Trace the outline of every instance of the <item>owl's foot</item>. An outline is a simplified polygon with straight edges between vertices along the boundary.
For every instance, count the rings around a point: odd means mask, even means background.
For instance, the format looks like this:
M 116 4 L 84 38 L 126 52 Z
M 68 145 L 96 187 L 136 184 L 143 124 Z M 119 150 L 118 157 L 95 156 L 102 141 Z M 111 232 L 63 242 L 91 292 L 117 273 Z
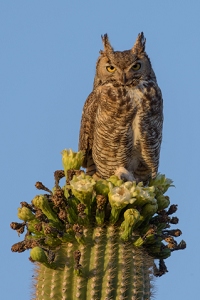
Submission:
M 123 167 L 120 167 L 115 171 L 115 175 L 120 179 L 124 181 L 135 181 L 135 179 L 133 175 L 133 174 Z

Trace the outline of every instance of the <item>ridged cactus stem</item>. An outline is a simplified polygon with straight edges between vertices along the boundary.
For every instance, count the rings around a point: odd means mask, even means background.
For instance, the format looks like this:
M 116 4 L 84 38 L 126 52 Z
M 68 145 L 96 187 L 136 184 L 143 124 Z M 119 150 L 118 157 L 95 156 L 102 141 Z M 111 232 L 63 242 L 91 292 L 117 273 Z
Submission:
M 56 266 L 56 270 L 47 267 L 41 264 L 37 266 L 35 280 L 36 293 L 33 299 L 41 300 L 54 299 L 70 300 L 71 299 L 78 300 L 82 299 L 89 300 L 124 299 L 129 300 L 135 300 L 150 299 L 150 275 L 153 264 L 153 259 L 149 257 L 145 250 L 138 249 L 130 242 L 122 242 L 119 235 L 119 230 L 112 225 L 105 228 L 98 227 L 85 230 L 85 244 L 81 245 L 77 243 L 72 245 L 71 243 L 61 245 L 56 252 L 56 257 L 54 262 Z M 79 275 L 74 269 L 74 253 L 78 251 L 81 253 L 79 268 Z

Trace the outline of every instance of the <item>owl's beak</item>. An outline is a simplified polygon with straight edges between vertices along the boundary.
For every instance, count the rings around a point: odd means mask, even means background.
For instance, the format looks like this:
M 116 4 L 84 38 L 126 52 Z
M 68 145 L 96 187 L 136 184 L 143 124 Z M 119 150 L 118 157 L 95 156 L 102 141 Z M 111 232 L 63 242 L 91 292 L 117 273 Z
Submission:
M 124 85 L 128 82 L 127 81 L 126 75 L 123 71 L 122 76 L 122 81 Z

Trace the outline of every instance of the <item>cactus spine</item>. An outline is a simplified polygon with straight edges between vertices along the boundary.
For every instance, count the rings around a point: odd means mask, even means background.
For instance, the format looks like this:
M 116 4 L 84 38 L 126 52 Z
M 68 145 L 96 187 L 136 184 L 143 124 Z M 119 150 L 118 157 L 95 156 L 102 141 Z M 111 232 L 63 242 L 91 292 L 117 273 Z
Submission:
M 170 256 L 173 251 L 185 248 L 186 244 L 183 240 L 178 244 L 174 239 L 182 233 L 179 229 L 169 230 L 170 224 L 178 224 L 178 218 L 170 216 L 177 210 L 177 205 L 170 205 L 169 197 L 163 195 L 172 184 L 171 180 L 160 174 L 145 187 L 142 183 L 130 182 L 124 182 L 113 176 L 106 180 L 85 175 L 83 171 L 79 170 L 83 156 L 82 152 L 74 153 L 70 150 L 64 150 L 62 154 L 64 171 L 55 171 L 55 186 L 52 192 L 40 182 L 36 182 L 36 187 L 49 193 L 36 196 L 31 203 L 21 202 L 21 206 L 18 210 L 18 216 L 24 223 L 11 222 L 11 227 L 20 234 L 27 230 L 24 240 L 12 246 L 12 252 L 22 252 L 30 248 L 30 260 L 36 264 L 33 299 L 38 300 L 54 299 L 59 300 L 145 300 L 151 299 L 151 279 L 154 275 L 159 277 L 167 271 L 164 260 Z M 59 184 L 59 179 L 66 176 L 66 184 L 61 188 Z M 160 260 L 159 269 L 154 265 L 155 258 Z

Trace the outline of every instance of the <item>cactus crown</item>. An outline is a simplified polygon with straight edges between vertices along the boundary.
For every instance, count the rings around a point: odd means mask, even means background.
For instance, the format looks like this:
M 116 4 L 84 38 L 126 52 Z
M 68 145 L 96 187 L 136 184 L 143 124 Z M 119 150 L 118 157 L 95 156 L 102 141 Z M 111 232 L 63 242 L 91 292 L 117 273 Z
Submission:
M 116 299 L 121 295 L 122 299 L 129 299 L 127 295 L 137 294 L 135 299 L 148 299 L 150 293 L 140 287 L 144 284 L 134 285 L 130 288 L 133 277 L 140 273 L 134 269 L 142 268 L 141 264 L 145 259 L 145 274 L 141 276 L 148 282 L 146 290 L 150 290 L 149 279 L 149 273 L 152 268 L 155 276 L 160 276 L 168 271 L 164 262 L 175 250 L 183 249 L 187 246 L 184 241 L 177 243 L 175 238 L 181 235 L 181 231 L 177 229 L 171 229 L 171 224 L 178 224 L 178 218 L 171 215 L 177 211 L 177 205 L 170 205 L 170 199 L 165 194 L 173 182 L 162 174 L 158 174 L 156 178 L 151 180 L 148 186 L 144 186 L 142 182 L 124 182 L 113 175 L 106 180 L 86 175 L 80 168 L 84 156 L 82 152 L 75 153 L 71 150 L 62 150 L 62 159 L 64 170 L 54 172 L 55 185 L 52 191 L 47 188 L 40 182 L 36 182 L 36 188 L 48 193 L 35 196 L 31 203 L 21 202 L 21 206 L 18 210 L 18 217 L 24 222 L 20 223 L 12 222 L 10 227 L 20 234 L 27 230 L 24 240 L 13 245 L 11 251 L 16 252 L 22 252 L 30 248 L 30 261 L 38 263 L 39 269 L 37 279 L 38 290 L 36 293 L 37 299 L 43 299 L 38 294 L 47 293 L 47 299 L 56 299 L 71 299 L 55 294 L 49 294 L 48 280 L 44 278 L 43 273 L 48 274 L 57 278 L 62 278 L 62 285 L 66 295 L 75 290 L 75 284 L 77 289 L 73 294 L 73 299 Z M 119 273 L 117 280 L 115 275 L 120 269 L 119 262 L 121 266 L 121 285 L 119 289 Z M 66 181 L 64 186 L 60 188 L 59 181 L 65 175 Z M 154 259 L 159 259 L 159 267 L 152 263 Z M 69 285 L 69 281 L 73 276 L 77 278 Z M 91 277 L 94 283 L 88 286 L 88 281 Z M 64 273 L 68 277 L 63 284 Z M 85 297 L 88 290 L 90 298 Z M 43 283 L 39 288 L 39 283 L 42 279 Z M 139 297 L 143 291 L 143 298 Z M 109 280 L 110 286 L 106 286 Z M 65 270 L 69 271 L 68 276 Z

